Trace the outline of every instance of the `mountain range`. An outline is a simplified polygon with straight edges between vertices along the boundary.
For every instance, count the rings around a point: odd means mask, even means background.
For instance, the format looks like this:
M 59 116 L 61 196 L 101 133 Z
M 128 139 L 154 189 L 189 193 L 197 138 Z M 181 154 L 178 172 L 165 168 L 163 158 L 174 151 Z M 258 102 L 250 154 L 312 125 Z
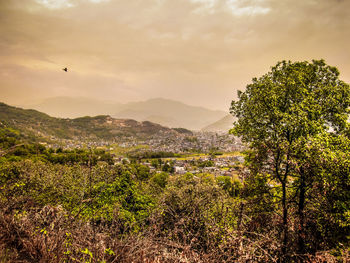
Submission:
M 172 129 L 147 121 L 140 122 L 129 119 L 116 119 L 106 115 L 101 115 L 93 117 L 83 117 L 71 119 L 67 118 L 56 118 L 35 110 L 27 109 L 23 109 L 16 107 L 10 106 L 4 103 L 0 103 L 0 127 L 11 128 L 18 130 L 24 135 L 29 138 L 38 138 L 50 140 L 61 139 L 74 139 L 83 140 L 88 139 L 113 140 L 124 137 L 145 138 L 160 133 L 165 132 L 177 134 L 191 132 L 185 129 Z
M 35 109 L 44 112 L 52 116 L 64 118 L 74 118 L 83 116 L 109 115 L 115 118 L 132 119 L 139 121 L 148 121 L 160 124 L 160 125 L 173 128 L 180 127 L 192 130 L 200 130 L 217 121 L 226 116 L 228 112 L 217 110 L 213 110 L 202 107 L 188 105 L 177 101 L 161 98 L 150 99 L 145 101 L 131 102 L 123 104 L 117 102 L 103 101 L 89 98 L 73 97 L 54 97 L 40 101 L 39 103 L 28 105 L 21 105 L 21 107 Z

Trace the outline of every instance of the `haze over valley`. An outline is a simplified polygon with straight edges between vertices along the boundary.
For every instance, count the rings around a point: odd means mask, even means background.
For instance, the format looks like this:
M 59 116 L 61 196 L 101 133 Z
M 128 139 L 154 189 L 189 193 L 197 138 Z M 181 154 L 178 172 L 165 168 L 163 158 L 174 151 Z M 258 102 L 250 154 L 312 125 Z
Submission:
M 262 0 L 257 1 L 229 0 L 163 0 L 129 1 L 109 0 L 12 0 L 0 2 L 0 32 L 2 37 L 0 41 L 0 87 L 1 101 L 9 104 L 22 106 L 36 100 L 57 97 L 84 97 L 95 100 L 118 102 L 124 104 L 134 101 L 143 101 L 160 97 L 210 109 L 228 112 L 231 100 L 237 97 L 237 90 L 243 90 L 252 78 L 266 73 L 277 61 L 284 60 L 300 61 L 324 58 L 329 64 L 338 66 L 343 81 L 350 81 L 349 29 L 349 18 L 350 2 L 346 0 L 293 1 Z M 68 72 L 62 71 L 67 66 Z M 69 113 L 62 108 L 62 113 Z

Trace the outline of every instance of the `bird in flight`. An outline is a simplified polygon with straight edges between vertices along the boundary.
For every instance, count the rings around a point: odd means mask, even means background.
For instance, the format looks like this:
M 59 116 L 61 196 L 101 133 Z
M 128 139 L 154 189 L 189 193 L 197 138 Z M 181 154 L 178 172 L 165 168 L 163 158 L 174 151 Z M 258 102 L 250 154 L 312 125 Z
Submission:
M 66 67 L 62 69 L 63 71 L 67 72 L 68 71 L 67 67 Z

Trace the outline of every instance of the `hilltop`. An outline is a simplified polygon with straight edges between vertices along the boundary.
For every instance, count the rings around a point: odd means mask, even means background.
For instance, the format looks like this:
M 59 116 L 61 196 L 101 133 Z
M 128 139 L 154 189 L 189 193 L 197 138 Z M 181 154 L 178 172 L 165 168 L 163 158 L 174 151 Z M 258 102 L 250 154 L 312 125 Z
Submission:
M 232 127 L 234 120 L 235 120 L 233 116 L 231 115 L 226 115 L 226 116 L 215 122 L 203 128 L 201 131 L 210 132 L 228 132 Z
M 16 107 L 10 106 L 4 103 L 0 103 L 0 117 L 1 125 L 7 127 L 16 129 L 28 137 L 38 137 L 48 139 L 90 139 L 111 140 L 120 137 L 132 137 L 141 138 L 153 135 L 162 132 L 167 132 L 177 134 L 178 132 L 172 129 L 147 121 L 140 122 L 130 119 L 115 119 L 108 115 L 101 115 L 93 117 L 87 116 L 73 119 L 52 117 L 44 113 L 34 110 L 28 109 L 28 110 Z

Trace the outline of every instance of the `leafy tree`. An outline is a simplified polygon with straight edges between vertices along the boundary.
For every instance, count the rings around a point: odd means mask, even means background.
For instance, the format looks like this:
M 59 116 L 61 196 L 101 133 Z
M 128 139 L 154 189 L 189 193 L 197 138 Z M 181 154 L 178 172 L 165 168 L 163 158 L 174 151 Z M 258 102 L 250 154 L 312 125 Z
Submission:
M 20 132 L 16 130 L 9 128 L 4 127 L 4 128 L 0 126 L 0 150 L 9 148 L 15 146 L 15 145 L 21 143 L 19 142 L 20 136 Z
M 299 175 L 294 177 L 295 180 L 292 186 L 296 191 L 303 191 L 299 195 L 297 202 L 297 212 L 300 224 L 307 227 L 298 227 L 298 243 L 299 249 L 304 247 L 309 251 L 314 252 L 320 249 L 328 249 L 323 245 L 326 244 L 330 247 L 337 247 L 339 243 L 345 245 L 349 243 L 350 223 L 349 217 L 350 213 L 350 174 L 350 140 L 347 136 L 341 135 L 333 136 L 326 133 L 316 136 L 311 139 L 303 150 L 298 156 L 299 162 L 297 167 Z M 304 187 L 299 187 L 302 182 Z
M 162 171 L 165 172 L 174 173 L 175 169 L 172 162 L 168 163 L 167 161 L 162 167 Z
M 158 161 L 162 159 L 152 159 L 151 162 L 151 166 L 155 168 L 157 168 L 162 164 Z
M 339 72 L 335 67 L 327 66 L 323 60 L 308 62 L 278 62 L 276 66 L 272 67 L 271 71 L 259 78 L 254 78 L 251 84 L 247 85 L 245 92 L 238 92 L 238 101 L 233 101 L 231 105 L 231 113 L 238 118 L 231 132 L 241 137 L 244 142 L 248 143 L 251 150 L 249 156 L 251 170 L 254 175 L 262 174 L 273 177 L 275 185 L 280 188 L 281 193 L 282 221 L 282 253 L 286 254 L 289 241 L 288 233 L 289 229 L 289 200 L 296 196 L 298 206 L 299 228 L 299 249 L 301 253 L 304 249 L 303 236 L 305 203 L 307 198 L 306 194 L 317 176 L 317 170 L 305 171 L 310 158 L 303 153 L 313 139 L 321 134 L 332 137 L 336 137 L 349 132 L 348 118 L 350 99 L 350 86 L 339 79 Z
M 211 160 L 206 160 L 202 161 L 198 161 L 198 167 L 204 168 L 205 167 L 212 167 L 216 164 Z
M 149 178 L 150 174 L 150 168 L 146 166 L 137 164 L 135 165 L 134 166 L 135 170 L 136 168 L 136 173 L 135 173 L 138 179 L 141 180 L 147 180 Z
M 166 184 L 167 185 L 169 177 L 169 174 L 165 172 L 160 172 L 162 173 L 157 173 L 152 176 L 151 181 L 153 184 L 159 186 L 161 188 L 165 188 Z
M 241 187 L 241 183 L 237 180 L 232 180 L 232 178 L 228 176 L 218 176 L 216 179 L 216 183 L 231 196 L 238 196 Z

